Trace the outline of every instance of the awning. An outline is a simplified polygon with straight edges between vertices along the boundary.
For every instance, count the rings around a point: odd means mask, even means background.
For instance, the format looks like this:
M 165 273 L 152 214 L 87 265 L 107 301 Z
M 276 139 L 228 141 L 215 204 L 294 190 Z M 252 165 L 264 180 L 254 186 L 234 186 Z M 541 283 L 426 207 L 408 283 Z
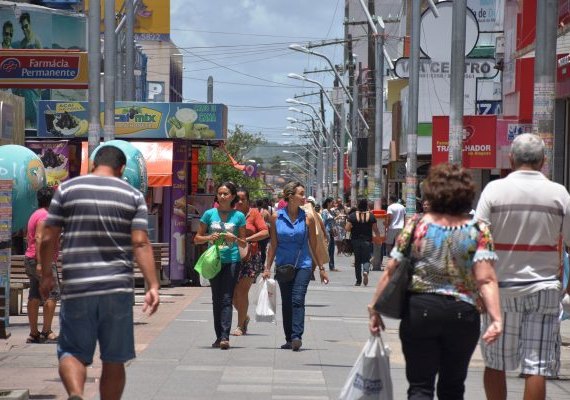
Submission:
M 139 150 L 140 150 L 146 162 L 148 178 L 148 187 L 155 187 L 172 186 L 172 168 L 173 144 L 171 141 L 151 142 L 129 142 Z M 81 175 L 87 174 L 88 170 L 88 142 L 82 142 L 82 152 Z

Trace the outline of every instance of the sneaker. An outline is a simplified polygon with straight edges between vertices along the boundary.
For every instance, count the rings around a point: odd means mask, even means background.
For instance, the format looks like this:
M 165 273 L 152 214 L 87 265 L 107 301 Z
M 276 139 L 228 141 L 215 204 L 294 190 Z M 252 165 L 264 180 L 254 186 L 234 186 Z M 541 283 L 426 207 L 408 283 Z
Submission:
M 211 347 L 214 348 L 220 348 L 221 339 L 217 339 L 216 341 L 212 343 Z
M 288 350 L 292 348 L 292 342 L 287 342 L 279 347 L 282 349 Z
M 363 275 L 363 282 L 364 286 L 367 286 L 368 284 L 368 272 L 364 272 Z
M 221 350 L 226 350 L 230 348 L 230 345 L 229 340 L 221 340 L 219 346 Z
M 302 340 L 300 339 L 293 339 L 292 342 L 291 347 L 293 351 L 299 351 L 302 345 Z

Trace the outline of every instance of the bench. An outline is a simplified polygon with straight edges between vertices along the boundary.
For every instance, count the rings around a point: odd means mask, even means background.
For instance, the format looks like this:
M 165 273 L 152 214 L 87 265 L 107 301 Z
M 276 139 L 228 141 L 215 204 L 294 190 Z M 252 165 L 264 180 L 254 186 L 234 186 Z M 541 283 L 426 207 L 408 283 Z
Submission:
M 169 261 L 169 243 L 151 243 L 153 252 L 153 256 L 155 264 L 155 269 L 158 281 L 161 286 L 163 281 L 162 274 L 163 266 L 167 266 Z M 147 290 L 143 275 L 135 260 L 134 260 L 134 273 L 135 287 L 145 286 L 145 292 Z

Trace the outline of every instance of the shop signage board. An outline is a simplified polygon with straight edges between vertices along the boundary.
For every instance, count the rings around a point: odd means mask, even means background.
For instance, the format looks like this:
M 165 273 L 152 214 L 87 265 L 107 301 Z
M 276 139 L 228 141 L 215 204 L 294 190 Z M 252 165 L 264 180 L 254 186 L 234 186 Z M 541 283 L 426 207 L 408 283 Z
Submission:
M 27 141 L 26 146 L 40 157 L 45 167 L 47 186 L 56 187 L 62 182 L 70 177 L 70 148 L 68 140 L 54 141 L 48 140 L 50 141 Z
M 189 140 L 225 140 L 227 136 L 227 107 L 222 104 L 196 103 L 115 102 L 115 139 L 163 139 L 172 140 L 176 139 Z M 83 102 L 40 101 L 38 116 L 38 138 L 82 138 L 87 139 L 88 127 L 88 102 Z M 104 127 L 104 113 L 100 111 L 101 127 Z M 104 109 L 102 102 L 99 110 Z
M 497 119 L 495 115 L 483 116 L 478 116 L 470 115 L 463 118 L 464 133 L 463 142 L 463 165 L 465 168 L 482 169 L 491 169 L 495 168 L 496 162 L 496 135 Z M 448 161 L 449 129 L 449 116 L 433 116 L 433 122 L 432 145 L 432 164 L 434 165 Z
M 524 123 L 517 120 L 497 119 L 496 144 L 496 168 L 503 169 L 510 169 L 511 167 L 510 162 L 508 157 L 513 140 L 519 135 L 525 133 L 532 133 L 532 123 Z
M 58 88 L 79 89 L 88 89 L 88 61 L 86 52 L 72 51 L 40 50 L 0 50 L 0 88 L 39 88 L 54 89 Z
M 170 231 L 172 239 L 170 249 L 170 258 L 169 269 L 167 275 L 171 281 L 181 281 L 185 279 L 186 242 L 187 222 L 187 195 L 189 168 L 188 157 L 189 145 L 186 141 L 180 140 L 175 140 L 173 148 L 172 177 L 171 208 L 171 216 Z
M 10 284 L 9 280 L 10 274 L 11 252 L 12 216 L 12 180 L 0 180 L 0 338 L 6 338 L 11 335 L 6 329 L 9 325 L 10 293 Z

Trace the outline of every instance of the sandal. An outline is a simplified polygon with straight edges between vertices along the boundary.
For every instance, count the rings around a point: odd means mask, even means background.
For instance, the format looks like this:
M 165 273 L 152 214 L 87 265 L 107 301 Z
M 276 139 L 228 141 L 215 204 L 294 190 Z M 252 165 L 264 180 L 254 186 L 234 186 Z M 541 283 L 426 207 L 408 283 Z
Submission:
M 57 343 L 58 337 L 52 330 L 50 330 L 47 332 L 42 331 L 40 334 L 43 340 L 43 342 L 48 343 Z
M 26 343 L 42 343 L 42 337 L 40 332 L 38 332 L 34 334 L 32 333 L 30 333 L 28 339 L 27 337 Z
M 245 335 L 245 331 L 239 326 L 237 326 L 234 331 L 231 332 L 231 335 L 234 336 L 241 336 Z

